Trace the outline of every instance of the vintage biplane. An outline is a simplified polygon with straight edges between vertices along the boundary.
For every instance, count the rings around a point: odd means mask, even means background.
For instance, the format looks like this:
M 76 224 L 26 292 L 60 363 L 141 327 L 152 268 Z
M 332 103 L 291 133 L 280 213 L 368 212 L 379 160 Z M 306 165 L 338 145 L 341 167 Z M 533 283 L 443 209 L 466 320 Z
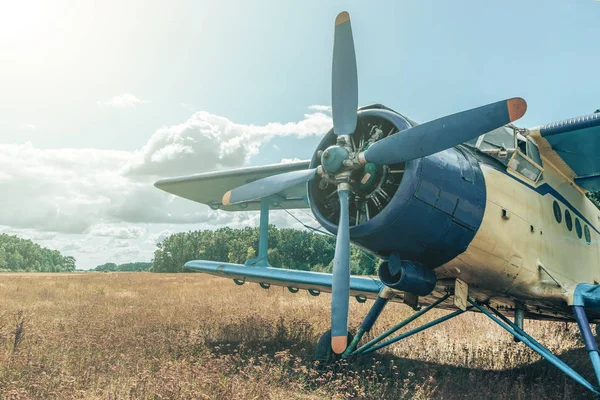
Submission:
M 317 343 L 316 357 L 324 362 L 368 354 L 470 310 L 482 313 L 582 385 L 598 395 L 600 386 L 592 384 L 524 331 L 523 319 L 577 321 L 596 376 L 600 380 L 600 355 L 589 323 L 600 323 L 600 212 L 586 196 L 587 191 L 600 191 L 600 113 L 527 129 L 519 128 L 511 124 L 526 112 L 526 102 L 520 98 L 512 98 L 419 124 L 380 104 L 358 107 L 357 69 L 349 13 L 343 12 L 336 17 L 333 53 L 332 94 L 333 127 L 324 137 L 309 161 L 198 174 L 160 180 L 154 185 L 166 192 L 225 211 L 260 210 L 260 235 L 258 257 L 247 261 L 245 265 L 197 260 L 186 262 L 185 268 L 232 279 L 237 283 L 256 282 L 266 289 L 271 285 L 286 286 L 292 293 L 304 288 L 314 295 L 331 291 L 331 328 Z M 269 209 L 273 207 L 289 209 L 310 208 L 321 226 L 337 236 L 332 274 L 274 268 L 269 265 L 267 236 Z M 389 301 L 401 301 L 413 307 L 416 313 L 367 343 L 360 343 Z M 350 276 L 349 246 L 351 242 L 385 259 L 378 269 L 379 278 Z M 354 337 L 348 333 L 348 305 L 351 296 L 359 300 L 376 299 Z M 450 314 L 388 340 L 389 336 L 435 307 L 452 310 Z

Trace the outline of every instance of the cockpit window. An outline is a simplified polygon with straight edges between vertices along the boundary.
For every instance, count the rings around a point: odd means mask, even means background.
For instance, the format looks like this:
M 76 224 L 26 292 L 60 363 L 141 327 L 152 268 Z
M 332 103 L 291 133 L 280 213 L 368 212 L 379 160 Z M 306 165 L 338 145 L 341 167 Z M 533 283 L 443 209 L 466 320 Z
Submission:
M 539 165 L 540 165 L 541 167 L 542 163 L 538 147 L 529 139 L 527 139 L 527 148 L 526 155 Z
M 505 127 L 501 127 L 485 134 L 481 142 L 478 147 L 482 151 L 498 149 L 510 150 L 514 150 L 515 145 L 514 142 L 514 132 L 512 129 Z
M 528 158 L 524 157 L 520 151 L 517 151 L 514 155 L 507 166 L 530 180 L 534 182 L 537 182 L 541 175 L 542 171 L 538 166 L 531 162 Z
M 511 125 L 507 125 L 496 129 L 467 142 L 465 144 L 475 148 L 491 157 L 496 159 L 515 172 L 534 182 L 539 182 L 543 171 L 541 158 L 537 147 L 531 139 L 521 134 L 527 134 L 519 129 Z

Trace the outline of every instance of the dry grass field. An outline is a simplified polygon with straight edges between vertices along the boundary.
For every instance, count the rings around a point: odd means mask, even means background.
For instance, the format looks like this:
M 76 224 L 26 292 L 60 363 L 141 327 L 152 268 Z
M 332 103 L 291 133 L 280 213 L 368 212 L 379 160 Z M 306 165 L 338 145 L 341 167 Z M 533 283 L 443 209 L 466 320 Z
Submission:
M 317 373 L 310 362 L 318 336 L 328 328 L 330 297 L 325 295 L 315 298 L 305 293 L 292 294 L 281 288 L 261 289 L 255 283 L 238 287 L 231 281 L 198 274 L 102 273 L 77 273 L 73 274 L 0 274 L 0 393 L 4 399 L 46 398 L 67 399 L 107 399 L 140 398 L 147 399 L 196 398 L 219 399 L 423 398 L 512 399 L 548 398 L 565 399 L 590 397 L 585 391 L 537 356 L 479 315 L 469 313 L 415 336 L 376 355 L 324 373 Z M 526 321 L 525 328 L 591 380 L 591 368 L 574 324 L 534 322 Z M 410 308 L 394 304 L 386 309 L 374 329 L 375 334 L 409 314 Z M 351 301 L 351 326 L 355 329 L 371 305 Z M 444 313 L 437 311 L 422 319 L 429 320 Z

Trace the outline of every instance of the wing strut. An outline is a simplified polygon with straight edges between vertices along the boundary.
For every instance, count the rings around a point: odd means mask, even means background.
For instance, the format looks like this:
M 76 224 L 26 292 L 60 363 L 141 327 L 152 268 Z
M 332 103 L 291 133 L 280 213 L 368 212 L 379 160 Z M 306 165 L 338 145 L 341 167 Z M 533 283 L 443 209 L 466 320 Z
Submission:
M 268 197 L 261 198 L 259 235 L 259 244 L 258 255 L 256 258 L 248 259 L 245 263 L 246 266 L 271 267 L 268 261 L 268 235 L 269 217 L 270 201 Z

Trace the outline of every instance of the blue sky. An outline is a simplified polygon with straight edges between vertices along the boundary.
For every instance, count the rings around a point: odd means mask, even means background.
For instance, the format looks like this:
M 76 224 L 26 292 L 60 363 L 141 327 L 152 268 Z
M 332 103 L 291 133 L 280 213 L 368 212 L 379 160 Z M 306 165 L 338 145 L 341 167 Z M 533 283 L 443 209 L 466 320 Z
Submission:
M 420 122 L 514 96 L 525 97 L 530 108 L 518 125 L 527 127 L 590 113 L 600 107 L 599 67 L 600 2 L 594 0 L 529 2 L 435 1 L 251 1 L 243 2 L 189 1 L 28 1 L 0 3 L 0 147 L 10 154 L 28 154 L 37 160 L 39 171 L 27 164 L 3 165 L 0 177 L 2 193 L 16 193 L 10 204 L 2 204 L 9 218 L 0 213 L 0 229 L 21 234 L 48 232 L 49 242 L 68 252 L 77 241 L 79 260 L 92 253 L 99 239 L 115 231 L 119 240 L 135 239 L 129 250 L 151 241 L 137 257 L 149 257 L 153 244 L 149 237 L 165 232 L 202 227 L 203 216 L 197 215 L 186 225 L 180 216 L 171 220 L 129 215 L 121 220 L 117 216 L 135 208 L 126 202 L 157 196 L 150 180 L 127 180 L 121 170 L 144 162 L 130 158 L 152 153 L 166 136 L 177 136 L 196 111 L 207 112 L 190 124 L 209 123 L 221 127 L 215 116 L 223 117 L 243 131 L 272 122 L 295 123 L 305 120 L 309 105 L 329 105 L 334 18 L 342 9 L 350 12 L 354 34 L 359 74 L 359 104 L 382 103 Z M 234 165 L 274 163 L 284 158 L 309 158 L 321 135 L 303 133 L 301 126 L 292 134 L 279 136 L 269 129 L 268 137 L 255 142 L 250 158 L 242 154 Z M 39 213 L 39 221 L 66 214 L 81 222 L 96 210 L 95 202 L 114 203 L 123 199 L 104 195 L 116 182 L 141 188 L 130 199 L 76 229 L 11 218 L 24 213 L 20 196 L 40 195 L 30 203 L 33 209 L 43 202 L 51 208 Z M 60 183 L 73 192 L 78 202 L 66 204 L 63 196 L 52 197 L 42 189 Z M 187 161 L 185 174 L 223 167 L 221 162 L 201 166 Z M 181 204 L 153 204 L 155 210 Z M 144 227 L 144 233 L 131 228 L 133 223 Z M 89 196 L 90 185 L 98 190 L 96 196 Z M 84 210 L 79 214 L 67 214 L 72 210 Z M 174 171 L 165 167 L 165 177 Z M 73 171 L 82 171 L 76 180 Z
M 345 9 L 351 13 L 356 44 L 360 85 L 359 103 L 381 102 L 422 122 L 452 112 L 517 95 L 527 98 L 529 110 L 522 124 L 533 125 L 588 113 L 600 107 L 598 76 L 600 25 L 600 1 L 490 2 L 454 1 L 294 2 L 272 1 L 232 2 L 181 1 L 77 2 L 21 2 L 21 6 L 4 3 L 4 10 L 15 9 L 16 15 L 1 13 L 2 47 L 10 49 L 0 56 L 5 73 L 0 77 L 1 142 L 30 140 L 41 147 L 86 146 L 132 150 L 142 146 L 149 135 L 161 126 L 178 123 L 190 115 L 182 102 L 241 123 L 258 124 L 299 120 L 309 104 L 330 104 L 330 69 L 334 15 Z M 118 114 L 98 106 L 96 102 L 126 91 L 150 102 L 144 109 Z M 28 123 L 38 126 L 36 132 L 13 133 L 18 126 Z M 18 19 L 31 20 L 30 9 L 41 6 L 41 15 L 29 24 Z M 28 36 L 25 30 L 30 30 L 30 40 L 15 38 L 15 34 Z M 20 51 L 9 51 L 17 45 Z

